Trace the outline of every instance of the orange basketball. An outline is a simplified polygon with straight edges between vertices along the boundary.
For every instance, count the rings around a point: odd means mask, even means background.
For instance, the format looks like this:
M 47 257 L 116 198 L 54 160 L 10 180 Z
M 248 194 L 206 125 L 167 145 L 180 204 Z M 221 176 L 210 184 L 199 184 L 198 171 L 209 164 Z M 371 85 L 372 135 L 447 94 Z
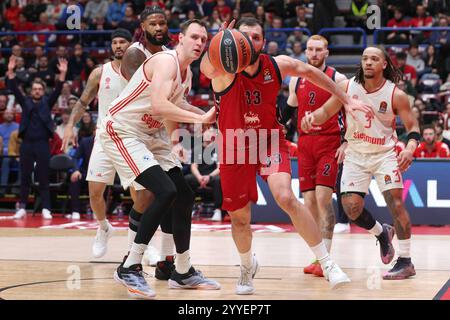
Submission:
M 208 52 L 209 59 L 215 68 L 233 74 L 241 72 L 249 65 L 254 53 L 253 45 L 248 37 L 241 32 L 235 29 L 226 29 L 217 33 L 211 40 Z

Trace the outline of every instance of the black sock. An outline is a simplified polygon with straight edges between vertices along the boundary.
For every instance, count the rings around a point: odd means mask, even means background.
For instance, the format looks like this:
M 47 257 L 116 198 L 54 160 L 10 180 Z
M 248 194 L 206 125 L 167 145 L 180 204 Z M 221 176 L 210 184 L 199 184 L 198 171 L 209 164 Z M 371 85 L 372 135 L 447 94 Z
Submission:
M 371 213 L 365 208 L 364 207 L 362 212 L 356 220 L 352 220 L 352 222 L 356 224 L 358 226 L 367 230 L 369 230 L 373 228 L 375 226 L 376 222 Z

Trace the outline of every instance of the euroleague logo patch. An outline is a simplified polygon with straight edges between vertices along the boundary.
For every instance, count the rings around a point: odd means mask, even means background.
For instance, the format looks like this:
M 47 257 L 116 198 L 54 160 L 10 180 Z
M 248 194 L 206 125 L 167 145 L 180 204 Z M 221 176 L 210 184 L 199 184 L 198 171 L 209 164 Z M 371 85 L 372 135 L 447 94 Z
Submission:
M 387 103 L 384 101 L 383 100 L 380 104 L 378 112 L 381 113 L 386 113 L 387 109 Z
M 390 175 L 385 175 L 384 180 L 386 185 L 391 184 L 392 182 Z

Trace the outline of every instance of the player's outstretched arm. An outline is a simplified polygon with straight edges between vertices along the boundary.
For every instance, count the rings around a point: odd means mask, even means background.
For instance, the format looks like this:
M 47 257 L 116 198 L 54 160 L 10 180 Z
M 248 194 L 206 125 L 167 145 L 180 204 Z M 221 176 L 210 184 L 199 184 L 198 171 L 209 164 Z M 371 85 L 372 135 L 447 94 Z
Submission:
M 144 53 L 140 50 L 137 48 L 133 47 L 127 49 L 122 59 L 120 70 L 122 75 L 128 82 L 136 71 L 146 59 L 146 57 Z
M 419 144 L 420 136 L 420 131 L 419 124 L 417 120 L 414 116 L 411 110 L 408 97 L 402 90 L 396 88 L 394 92 L 393 103 L 393 108 L 395 113 L 399 116 L 405 127 L 408 133 L 408 141 L 406 146 L 404 150 L 398 155 L 399 169 L 402 171 L 406 171 L 412 163 L 413 157 L 415 150 Z
M 341 109 L 343 104 L 336 96 L 332 95 L 325 103 L 323 106 L 311 113 L 305 115 L 301 120 L 301 127 L 303 131 L 307 132 L 315 125 L 320 125 L 324 123 L 329 119 Z M 339 87 L 345 90 L 346 86 L 347 86 L 348 80 L 338 83 Z
M 61 150 L 65 150 L 70 142 L 75 146 L 77 145 L 76 137 L 73 132 L 74 125 L 80 121 L 87 107 L 97 95 L 102 71 L 102 67 L 98 67 L 93 70 L 89 76 L 86 86 L 80 98 L 76 103 L 72 111 L 68 122 L 65 128 L 64 133 Z
M 320 87 L 329 92 L 334 96 L 344 105 L 346 112 L 356 119 L 355 112 L 360 111 L 366 113 L 373 113 L 372 109 L 362 102 L 352 98 L 347 95 L 344 88 L 341 87 L 330 78 L 317 68 L 304 63 L 303 62 L 284 55 L 281 55 L 274 58 L 277 63 L 282 77 L 283 78 L 287 76 L 303 77 Z
M 160 55 L 153 58 L 145 65 L 144 71 L 148 79 L 151 74 L 151 82 L 152 92 L 150 97 L 152 109 L 152 115 L 163 117 L 164 119 L 177 122 L 198 123 L 210 123 L 211 117 L 206 117 L 206 115 L 200 115 L 190 111 L 187 111 L 172 103 L 169 99 L 172 93 L 173 83 L 176 78 L 177 66 L 174 62 L 173 57 L 169 55 Z M 157 66 L 166 66 L 163 68 L 155 66 Z

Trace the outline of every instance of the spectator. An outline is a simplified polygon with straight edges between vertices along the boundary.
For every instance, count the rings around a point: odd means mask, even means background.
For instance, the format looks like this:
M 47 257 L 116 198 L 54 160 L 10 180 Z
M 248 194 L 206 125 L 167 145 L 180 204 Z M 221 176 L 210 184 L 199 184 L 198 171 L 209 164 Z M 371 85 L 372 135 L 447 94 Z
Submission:
M 417 75 L 418 79 L 422 75 L 425 68 L 425 63 L 422 58 L 419 52 L 419 49 L 417 44 L 411 44 L 408 51 L 406 62 L 407 65 L 410 65 L 415 68 Z
M 427 73 L 438 73 L 438 69 L 440 69 L 440 64 L 438 61 L 438 56 L 436 52 L 435 47 L 432 45 L 428 45 L 424 54 L 424 59 L 425 67 L 424 72 Z
M 295 42 L 301 42 L 299 43 L 304 44 L 307 42 L 308 38 L 308 36 L 301 31 L 293 31 L 289 36 L 287 40 L 287 48 L 292 50 L 292 46 L 293 47 Z
M 42 12 L 39 16 L 39 23 L 35 24 L 34 31 L 39 32 L 46 32 L 55 31 L 56 29 L 55 25 L 50 24 L 46 12 Z M 36 44 L 37 42 L 37 45 L 44 46 L 46 45 L 53 46 L 57 38 L 55 34 L 51 34 L 53 35 L 34 35 L 33 39 Z
M 82 189 L 87 187 L 87 181 L 86 181 L 88 166 L 94 142 L 95 133 L 93 136 L 83 138 L 79 143 L 77 148 L 73 157 L 74 161 L 75 169 L 71 174 L 70 178 L 69 193 L 71 197 L 71 201 L 70 203 L 72 215 L 71 216 L 72 219 L 76 220 L 80 219 L 80 212 L 81 206 L 79 198 Z
M 54 127 L 50 111 L 61 91 L 63 82 L 67 72 L 67 61 L 62 59 L 58 66 L 60 74 L 54 90 L 49 97 L 45 96 L 45 83 L 38 81 L 33 82 L 30 96 L 24 96 L 19 89 L 15 76 L 16 58 L 11 56 L 8 66 L 8 89 L 15 95 L 16 99 L 22 107 L 23 112 L 19 129 L 19 137 L 23 139 L 20 151 L 20 166 L 21 176 L 19 209 L 16 213 L 14 217 L 18 219 L 23 217 L 27 214 L 25 210 L 29 194 L 32 174 L 34 170 L 34 162 L 36 162 L 36 168 L 39 185 L 39 190 L 43 208 L 42 213 L 44 218 L 48 219 L 52 218 L 50 211 L 50 200 L 48 175 L 50 155 L 50 149 L 49 140 L 52 136 Z
M 325 28 L 329 28 L 333 27 L 334 18 L 338 12 L 338 9 L 335 1 L 331 0 L 316 0 L 314 4 L 313 19 L 313 33 L 318 33 L 320 29 Z
M 82 138 L 92 136 L 94 133 L 96 128 L 96 124 L 93 122 L 91 114 L 89 112 L 85 112 L 81 120 L 81 124 L 78 133 L 78 140 L 79 142 Z
M 61 114 L 61 118 L 62 122 L 56 128 L 55 132 L 62 140 L 64 136 L 64 131 L 66 127 L 70 117 L 71 111 L 71 109 L 64 109 Z M 78 128 L 74 127 L 73 130 L 75 137 L 78 133 Z M 77 101 L 76 97 L 75 99 L 75 103 Z M 64 150 L 64 152 L 67 152 L 67 150 Z
M 185 178 L 187 182 L 191 187 L 194 192 L 199 189 L 212 188 L 214 200 L 214 213 L 212 219 L 214 221 L 222 221 L 222 214 L 220 209 L 222 205 L 222 194 L 219 173 L 220 172 L 217 164 L 218 160 L 217 151 L 217 145 L 215 142 L 215 129 L 209 129 L 204 132 L 203 137 L 201 153 L 192 155 L 191 174 L 186 175 Z M 193 150 L 196 151 L 195 147 Z
M 293 18 L 287 20 L 286 25 L 291 28 L 306 28 L 311 29 L 312 27 L 312 21 L 306 17 L 306 8 L 302 6 L 296 6 L 296 16 Z
M 89 55 L 86 59 L 86 63 L 82 71 L 80 76 L 82 81 L 87 81 L 88 78 L 90 74 L 95 68 L 97 64 L 96 60 L 92 57 L 89 57 Z
M 36 45 L 33 52 L 33 56 L 30 60 L 28 66 L 30 68 L 30 72 L 36 72 L 38 69 L 40 65 L 39 61 L 41 57 L 45 55 L 45 52 L 42 46 Z
M 403 31 L 395 31 L 388 33 L 388 34 L 386 38 L 386 43 L 393 44 L 402 44 L 409 43 L 408 34 L 407 32 Z M 400 10 L 402 9 L 395 9 L 394 14 L 394 18 L 388 21 L 387 27 L 394 28 L 401 28 L 408 27 L 410 26 L 408 21 L 406 21 L 403 15 L 403 11 Z
M 56 132 L 53 132 L 52 136 L 49 140 L 50 152 L 50 156 L 52 156 L 64 153 L 62 150 L 62 140 Z
M 19 125 L 14 120 L 14 115 L 11 111 L 5 110 L 3 116 L 4 122 L 0 126 L 0 138 L 1 136 L 3 147 L 2 145 L 1 154 L 3 156 L 8 156 L 8 149 L 10 137 L 12 132 L 18 129 Z M 1 183 L 2 187 L 8 184 L 9 177 L 10 167 L 17 162 L 15 159 L 7 157 L 1 157 L 2 161 L 1 162 Z M 1 188 L 0 194 L 4 194 L 5 190 Z
M 83 46 L 80 44 L 76 44 L 74 47 L 74 51 L 72 56 L 69 59 L 68 65 L 69 69 L 68 74 L 68 79 L 71 80 L 79 80 L 81 76 L 82 71 L 86 64 L 86 60 L 88 56 L 87 53 L 83 52 Z
M 417 84 L 417 76 L 416 71 L 414 67 L 407 64 L 406 63 L 407 54 L 403 52 L 398 52 L 396 55 L 398 68 L 402 71 L 403 75 L 403 79 L 410 82 L 413 87 L 415 88 Z
M 267 26 L 265 10 L 263 6 L 262 5 L 258 5 L 256 9 L 256 18 L 263 24 L 264 28 L 269 27 Z
M 57 68 L 60 59 L 67 59 L 67 51 L 65 46 L 61 45 L 59 45 L 56 50 L 56 56 L 50 60 L 49 67 L 49 68 L 56 76 L 59 72 L 58 67 Z
M 33 23 L 38 22 L 40 14 L 46 11 L 46 7 L 47 5 L 43 3 L 41 3 L 41 0 L 31 0 L 29 4 L 26 5 L 23 9 L 23 13 L 27 19 L 28 21 L 33 22 Z
M 123 19 L 119 22 L 118 27 L 119 28 L 123 28 L 129 31 L 132 35 L 134 34 L 136 29 L 140 27 L 139 21 L 136 17 L 134 13 L 133 7 L 130 5 L 128 5 L 125 10 L 125 14 Z M 179 24 L 178 26 L 175 28 L 178 28 Z
M 170 10 L 166 9 L 165 12 L 165 13 L 167 20 L 169 29 L 179 29 L 180 23 L 179 16 L 178 18 L 178 13 L 174 13 Z M 133 32 L 132 33 L 133 35 Z
M 54 84 L 54 76 L 52 72 L 50 70 L 48 66 L 48 57 L 46 56 L 42 56 L 39 61 L 39 65 L 37 71 L 33 73 L 31 73 L 33 78 L 34 79 L 38 78 L 42 80 L 46 83 L 47 87 L 52 87 Z
M 7 32 L 12 31 L 13 26 L 6 20 L 5 19 L 1 13 L 0 11 L 0 32 Z M 11 37 L 9 36 L 0 36 L 0 46 L 1 46 L 8 43 L 6 42 L 9 42 Z
M 410 103 L 410 107 L 412 107 L 415 99 L 413 95 L 409 94 L 408 91 L 406 82 L 402 79 L 398 82 L 397 86 L 398 88 L 406 93 L 409 101 Z
M 47 5 L 46 13 L 48 17 L 49 23 L 55 26 L 58 22 L 60 18 L 65 10 L 67 6 L 64 1 L 63 3 L 61 0 L 52 0 L 52 2 L 48 4 Z
M 95 21 L 101 18 L 105 18 L 107 14 L 108 10 L 108 2 L 105 0 L 89 0 L 85 7 L 83 17 L 88 19 L 91 23 L 95 23 Z
M 15 73 L 17 78 L 18 84 L 22 86 L 23 89 L 28 86 L 31 80 L 31 75 L 27 69 L 25 67 L 25 62 L 23 58 L 21 57 L 17 57 L 16 60 L 16 66 Z
M 436 134 L 436 141 L 445 143 L 450 149 L 450 140 L 446 139 L 443 134 L 444 132 L 444 128 L 443 124 L 436 121 L 434 125 L 435 130 Z
M 107 22 L 104 17 L 101 16 L 97 16 L 89 26 L 89 30 L 102 31 L 110 29 L 111 29 L 111 26 Z M 110 36 L 108 35 L 104 35 L 98 34 L 90 38 L 90 42 L 91 46 L 96 47 L 106 47 L 108 44 L 110 40 Z
M 253 16 L 256 11 L 256 8 L 255 1 L 251 0 L 236 0 L 236 4 L 235 8 L 239 10 L 240 14 L 243 16 Z
M 6 21 L 8 21 L 13 27 L 17 24 L 19 23 L 19 15 L 22 11 L 22 8 L 19 7 L 18 2 L 17 0 L 10 0 L 9 4 L 6 5 L 6 10 L 5 10 L 3 15 Z
M 446 30 L 441 30 L 443 31 L 433 31 L 430 37 L 430 43 L 435 45 L 438 44 L 443 45 L 450 44 L 450 31 Z M 448 18 L 445 16 L 441 17 L 440 16 L 438 23 L 438 27 L 448 27 Z
M 21 14 L 20 12 L 18 21 L 14 26 L 13 30 L 17 32 L 28 31 L 28 32 L 34 30 L 34 26 L 31 22 L 30 23 L 22 12 Z M 32 37 L 31 35 L 18 35 L 16 40 L 20 43 L 29 42 Z
M 414 153 L 414 157 L 419 158 L 450 158 L 450 151 L 448 146 L 444 142 L 437 141 L 437 137 L 436 132 L 434 126 L 425 126 L 422 131 L 422 135 L 424 141 L 420 143 Z
M 115 1 L 109 4 L 107 15 L 106 14 L 106 19 L 113 28 L 117 28 L 120 21 L 122 21 L 125 16 L 125 12 L 128 6 L 128 4 L 123 0 L 115 0 Z
M 227 5 L 226 6 L 225 0 L 218 0 L 216 5 L 213 10 L 217 10 L 219 13 L 220 18 L 222 21 L 229 22 L 231 19 L 232 12 L 231 8 Z
M 218 10 L 214 9 L 208 21 L 209 29 L 216 30 L 218 30 L 221 26 L 223 22 L 220 18 L 220 14 L 219 14 Z
M 267 54 L 273 57 L 279 55 L 279 50 L 277 42 L 273 41 L 272 41 L 268 43 L 267 48 Z
M 70 97 L 71 98 L 77 98 L 72 94 L 71 89 L 71 83 L 67 81 L 68 82 L 64 82 L 62 88 L 61 93 L 57 101 L 57 105 L 59 110 L 64 110 L 68 109 L 68 105 Z
M 446 107 L 446 111 L 442 114 L 442 121 L 444 129 L 443 134 L 443 135 L 446 139 L 450 140 L 450 103 L 447 103 Z
M 306 56 L 302 51 L 302 46 L 300 42 L 295 42 L 292 48 L 292 53 L 290 56 L 295 59 L 299 60 L 305 63 L 307 62 L 307 60 Z
M 268 42 L 272 42 L 273 41 L 277 43 L 278 47 L 283 51 L 286 47 L 287 34 L 285 32 L 281 31 L 272 31 L 267 33 L 266 37 L 266 41 Z M 275 29 L 279 29 L 283 27 L 282 23 L 282 19 L 279 17 L 274 17 L 272 24 L 272 28 Z
M 350 6 L 350 14 L 346 17 L 347 27 L 359 27 L 364 29 L 368 31 L 366 23 L 367 19 L 367 11 L 369 4 L 367 0 L 352 0 Z M 353 44 L 359 44 L 361 36 L 361 33 L 358 32 L 353 34 Z
M 416 17 L 413 17 L 410 21 L 410 26 L 415 28 L 420 27 L 432 27 L 433 22 L 433 18 L 431 16 L 427 15 L 425 7 L 422 5 L 417 5 L 416 10 Z M 412 40 L 416 41 L 417 43 L 421 43 L 425 41 L 428 42 L 428 38 L 430 37 L 430 31 L 413 31 L 415 30 L 411 31 Z
M 4 112 L 7 108 L 8 101 L 8 97 L 5 95 L 1 94 L 0 97 L 0 112 Z

